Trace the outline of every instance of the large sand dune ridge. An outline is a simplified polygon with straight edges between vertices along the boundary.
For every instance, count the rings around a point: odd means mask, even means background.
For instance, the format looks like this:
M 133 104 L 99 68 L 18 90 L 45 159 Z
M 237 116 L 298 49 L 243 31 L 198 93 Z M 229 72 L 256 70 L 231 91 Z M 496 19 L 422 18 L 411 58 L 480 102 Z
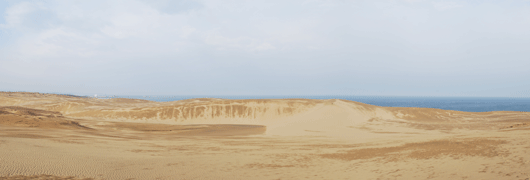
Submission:
M 157 123 L 168 124 L 249 124 L 264 125 L 269 127 L 269 132 L 275 128 L 289 128 L 288 134 L 305 133 L 302 131 L 323 131 L 330 130 L 335 132 L 339 129 L 355 127 L 359 128 L 382 123 L 394 123 L 398 126 L 406 125 L 421 128 L 427 128 L 436 126 L 440 128 L 451 129 L 466 126 L 470 128 L 501 128 L 526 123 L 530 117 L 530 112 L 511 112 L 505 111 L 476 113 L 425 108 L 415 108 L 381 107 L 352 101 L 335 99 L 325 100 L 302 99 L 234 100 L 206 98 L 167 102 L 156 102 L 144 100 L 116 98 L 112 99 L 81 98 L 77 97 L 34 93 L 23 93 L 15 94 L 2 93 L 0 97 L 0 106 L 15 106 L 19 105 L 63 114 L 68 117 L 119 122 Z M 25 97 L 23 101 L 20 97 Z
M 237 100 L 205 98 L 168 102 L 157 102 L 134 99 L 100 99 L 51 94 L 0 92 L 0 179 L 22 179 L 26 178 L 73 179 L 79 178 L 100 179 L 322 179 L 524 179 L 529 177 L 530 163 L 530 148 L 528 138 L 530 134 L 530 113 L 505 111 L 487 112 L 466 112 L 424 108 L 381 107 L 352 101 L 336 99 L 321 100 L 305 99 L 259 99 Z

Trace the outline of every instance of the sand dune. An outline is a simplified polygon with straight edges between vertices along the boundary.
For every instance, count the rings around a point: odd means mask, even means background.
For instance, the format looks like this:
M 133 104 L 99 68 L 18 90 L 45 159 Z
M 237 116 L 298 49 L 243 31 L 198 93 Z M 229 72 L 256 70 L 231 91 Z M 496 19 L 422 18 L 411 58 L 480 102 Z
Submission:
M 380 107 L 351 101 L 343 100 L 280 99 L 272 100 L 232 100 L 204 98 L 170 102 L 154 102 L 145 100 L 127 99 L 106 99 L 78 98 L 67 96 L 29 93 L 12 94 L 0 96 L 3 106 L 23 105 L 30 108 L 40 109 L 44 112 L 53 112 L 74 118 L 89 119 L 101 121 L 170 124 L 174 125 L 195 124 L 250 124 L 268 126 L 268 133 L 292 135 L 294 134 L 303 135 L 313 131 L 326 132 L 343 136 L 350 134 L 339 130 L 347 128 L 368 128 L 382 124 L 395 124 L 395 127 L 413 127 L 419 129 L 428 129 L 449 130 L 462 128 L 473 129 L 496 129 L 510 127 L 523 127 L 529 122 L 530 112 L 490 112 L 476 113 L 424 108 L 404 108 Z
M 490 112 L 476 113 L 424 108 L 400 108 L 382 107 L 344 100 L 275 99 L 265 100 L 234 100 L 206 98 L 169 102 L 156 102 L 133 99 L 99 99 L 49 94 L 0 92 L 0 177 L 13 179 L 37 176 L 57 178 L 125 179 L 129 178 L 144 179 L 301 179 L 492 179 L 524 179 L 529 177 L 530 147 L 527 138 L 530 133 L 530 112 Z
M 0 124 L 10 126 L 30 127 L 43 128 L 80 128 L 89 129 L 75 121 L 69 120 L 63 116 L 58 112 L 34 109 L 15 106 L 5 106 L 0 108 Z

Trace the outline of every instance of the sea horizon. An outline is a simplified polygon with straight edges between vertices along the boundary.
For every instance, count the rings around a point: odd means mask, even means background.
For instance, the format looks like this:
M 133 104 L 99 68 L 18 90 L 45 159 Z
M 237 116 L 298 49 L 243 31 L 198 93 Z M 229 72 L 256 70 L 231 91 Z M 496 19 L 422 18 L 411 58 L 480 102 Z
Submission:
M 104 95 L 81 95 L 66 93 L 44 93 L 47 94 L 55 94 L 72 96 L 77 97 L 105 99 L 118 98 L 140 99 L 158 102 L 167 102 L 200 98 L 213 98 L 237 100 L 248 99 L 315 99 L 319 100 L 332 99 L 338 99 L 354 101 L 367 104 L 385 107 L 406 107 L 429 108 L 470 112 L 512 111 L 530 112 L 530 97 L 488 97 L 466 96 L 380 96 L 358 95 Z
M 98 98 L 125 98 L 140 99 L 161 102 L 166 102 L 199 98 L 210 98 L 231 99 L 235 100 L 242 99 L 317 99 L 321 100 L 328 99 L 338 99 L 354 101 L 372 105 L 387 107 L 407 107 L 430 108 L 471 112 L 507 111 L 517 111 L 530 112 L 530 97 L 454 97 L 432 96 L 364 96 L 332 95 L 294 96 L 284 95 L 286 96 L 276 95 L 235 96 L 211 95 L 186 95 L 188 96 L 179 95 L 154 96 L 143 95 L 137 96 L 98 96 Z

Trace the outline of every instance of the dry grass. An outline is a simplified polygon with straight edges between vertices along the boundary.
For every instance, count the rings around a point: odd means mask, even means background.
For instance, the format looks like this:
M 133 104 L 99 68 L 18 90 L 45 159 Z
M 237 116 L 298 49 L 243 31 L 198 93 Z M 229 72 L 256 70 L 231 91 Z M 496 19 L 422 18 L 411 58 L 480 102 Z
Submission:
M 244 125 L 222 124 L 205 124 L 183 125 L 156 124 L 146 123 L 125 123 L 113 122 L 106 125 L 101 125 L 100 127 L 104 128 L 123 129 L 146 132 L 155 133 L 162 133 L 169 134 L 177 136 L 227 136 L 250 135 L 263 134 L 266 130 L 266 126 L 256 125 Z
M 27 176 L 21 175 L 18 175 L 14 176 L 0 177 L 0 180 L 94 180 L 91 178 L 85 178 L 81 179 L 74 177 L 71 176 L 67 177 L 62 177 L 51 175 L 39 175 Z
M 41 128 L 70 129 L 75 128 L 90 129 L 86 127 L 79 124 L 78 122 L 70 120 L 62 115 L 61 113 L 57 112 L 41 110 L 28 108 L 12 106 L 6 107 L 0 107 L 0 125 L 10 126 L 29 127 Z
M 503 154 L 504 152 L 498 149 L 498 146 L 507 142 L 500 140 L 478 139 L 456 139 L 454 140 L 438 140 L 416 143 L 409 143 L 399 146 L 391 147 L 373 148 L 355 149 L 342 153 L 338 153 L 322 154 L 321 156 L 325 158 L 348 160 L 353 160 L 377 158 L 384 158 L 396 160 L 404 158 L 427 159 L 443 156 L 450 156 L 456 158 L 464 156 L 473 156 L 494 157 Z

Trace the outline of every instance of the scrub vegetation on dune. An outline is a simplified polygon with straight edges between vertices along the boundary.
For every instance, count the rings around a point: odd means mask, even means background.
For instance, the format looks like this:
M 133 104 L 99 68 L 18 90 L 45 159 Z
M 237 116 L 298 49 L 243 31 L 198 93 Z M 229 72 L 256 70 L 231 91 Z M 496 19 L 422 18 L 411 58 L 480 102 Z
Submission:
M 79 124 L 78 122 L 70 120 L 62 115 L 61 113 L 57 112 L 42 110 L 21 107 L 15 106 L 6 106 L 4 107 L 0 107 L 0 124 L 5 125 L 21 126 L 26 127 L 49 128 L 79 128 L 90 129 L 86 127 Z
M 499 149 L 498 145 L 507 143 L 502 140 L 478 139 L 456 139 L 454 140 L 437 140 L 425 142 L 409 143 L 403 145 L 391 147 L 368 148 L 362 149 L 354 149 L 341 153 L 323 154 L 322 157 L 335 159 L 348 160 L 352 160 L 376 158 L 384 158 L 392 160 L 401 160 L 409 158 L 420 159 L 427 159 L 442 156 L 449 156 L 455 158 L 459 158 L 465 156 L 475 156 L 494 157 L 502 155 L 506 152 Z

